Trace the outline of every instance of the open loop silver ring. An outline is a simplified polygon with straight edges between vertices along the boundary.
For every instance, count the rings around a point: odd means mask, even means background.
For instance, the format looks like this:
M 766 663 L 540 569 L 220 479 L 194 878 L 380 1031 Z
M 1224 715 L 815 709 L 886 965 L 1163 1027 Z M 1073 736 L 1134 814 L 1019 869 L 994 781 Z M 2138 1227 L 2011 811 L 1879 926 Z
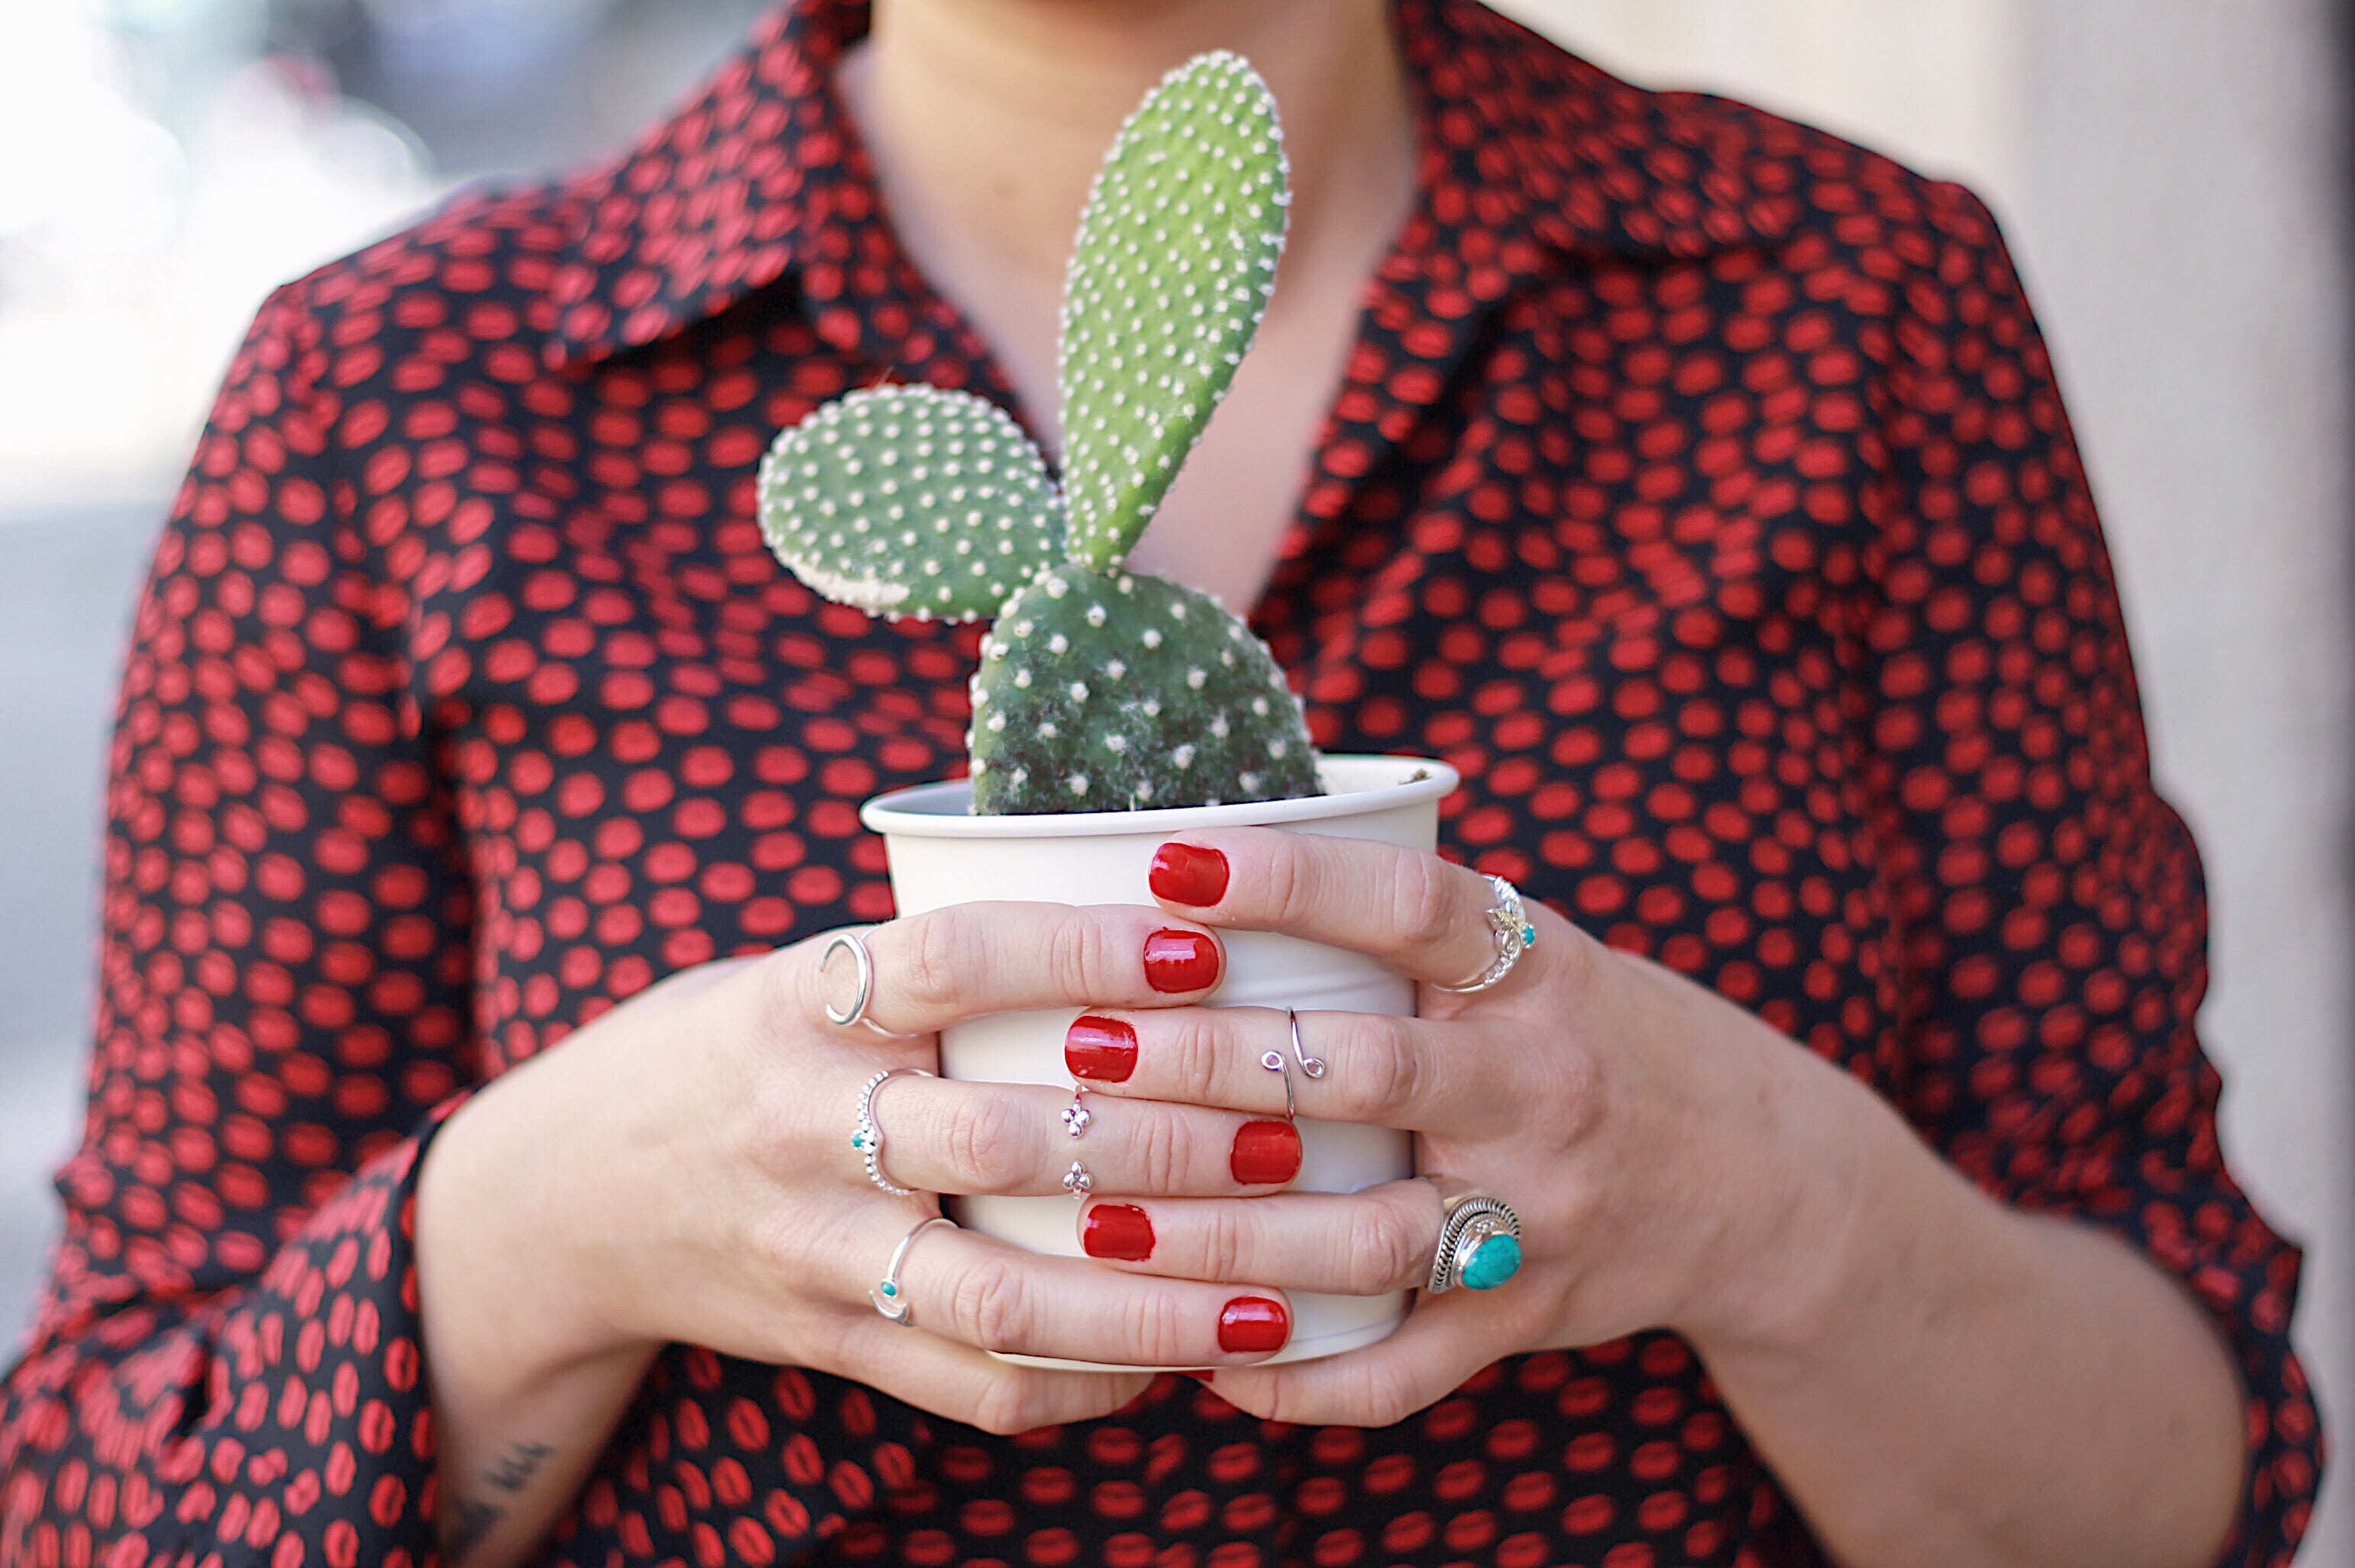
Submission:
M 943 1216 L 933 1216 L 918 1222 L 900 1242 L 891 1255 L 883 1278 L 868 1292 L 871 1302 L 879 1314 L 895 1325 L 905 1328 L 915 1328 L 912 1304 L 908 1298 L 899 1274 L 916 1239 L 933 1225 L 944 1225 L 956 1228 L 954 1221 Z
M 1501 876 L 1489 875 L 1487 879 L 1496 901 L 1484 915 L 1494 946 L 1494 958 L 1477 976 L 1466 983 L 1451 985 L 1433 983 L 1436 989 L 1457 994 L 1479 993 L 1503 981 L 1526 952 L 1535 944 L 1535 926 L 1529 921 L 1521 896 L 1512 883 Z
M 1304 1074 L 1312 1081 L 1321 1080 L 1326 1073 L 1327 1064 L 1322 1059 L 1307 1055 L 1305 1050 L 1299 1017 L 1296 1010 L 1287 1008 L 1287 1022 L 1291 1047 L 1295 1060 Z
M 820 997 L 826 1020 L 839 1028 L 859 1027 L 886 1040 L 911 1038 L 885 1029 L 866 1015 L 874 997 L 876 973 L 873 958 L 859 930 L 843 930 L 832 933 L 822 951 L 818 963 L 821 982 L 836 952 L 847 951 L 852 956 L 855 967 L 855 994 L 847 1008 L 837 1008 L 832 1002 Z
M 1285 1097 L 1285 1116 L 1288 1122 L 1296 1120 L 1296 1104 L 1290 1065 L 1281 1050 L 1269 1050 L 1261 1055 L 1260 1063 L 1265 1070 L 1282 1074 Z
M 911 1189 L 893 1183 L 883 1169 L 884 1136 L 875 1115 L 875 1097 L 883 1084 L 897 1075 L 907 1074 L 930 1078 L 936 1075 L 921 1068 L 902 1067 L 880 1070 L 870 1076 L 862 1086 L 858 1102 L 856 1125 L 850 1139 L 851 1147 L 862 1156 L 868 1179 L 884 1192 L 894 1197 L 911 1195 Z

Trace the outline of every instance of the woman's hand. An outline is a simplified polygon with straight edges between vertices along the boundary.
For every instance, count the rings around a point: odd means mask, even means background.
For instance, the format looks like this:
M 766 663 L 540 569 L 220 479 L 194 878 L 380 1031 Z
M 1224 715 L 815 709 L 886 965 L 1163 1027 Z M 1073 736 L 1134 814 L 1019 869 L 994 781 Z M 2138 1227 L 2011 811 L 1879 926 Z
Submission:
M 1502 1288 L 1425 1296 L 1398 1334 L 1370 1349 L 1300 1365 L 1218 1373 L 1219 1393 L 1252 1413 L 1291 1422 L 1386 1425 L 1438 1400 L 1486 1364 L 1518 1351 L 1599 1342 L 1644 1327 L 1672 1326 L 1694 1337 L 1768 1336 L 1807 1313 L 1840 1229 L 1838 1106 L 1863 1091 L 1736 1008 L 1655 966 L 1610 951 L 1546 909 L 1529 906 L 1538 938 L 1501 984 L 1469 996 L 1439 988 L 1476 977 L 1496 956 L 1487 879 L 1433 857 L 1369 842 L 1249 828 L 1189 836 L 1157 860 L 1154 890 L 1170 908 L 1210 926 L 1277 931 L 1373 955 L 1424 984 L 1419 1019 L 1317 1011 L 1300 1015 L 1305 1051 L 1327 1064 L 1318 1079 L 1292 1071 L 1301 1116 L 1405 1128 L 1418 1134 L 1418 1169 L 1465 1180 L 1511 1203 L 1524 1222 L 1524 1267 Z M 1102 1196 L 1082 1219 L 1083 1244 L 1131 1271 L 1369 1296 L 1420 1285 L 1432 1263 L 1442 1208 L 1433 1186 L 1416 1179 L 1348 1196 L 1284 1195 L 1252 1201 Z M 1289 1047 L 1284 1013 L 1248 1008 L 1113 1014 L 1075 1028 L 1134 1031 L 1134 1068 L 1103 1093 L 1281 1114 L 1285 1087 L 1260 1057 Z
M 915 1195 L 890 1197 L 869 1182 L 851 1139 L 862 1084 L 882 1069 L 937 1067 L 934 1031 L 959 1018 L 1024 1009 L 1110 1005 L 1135 1018 L 1202 999 L 1224 959 L 1214 936 L 1148 908 L 971 904 L 883 924 L 863 934 L 875 971 L 868 1028 L 831 1025 L 825 1007 L 848 1005 L 856 966 L 846 952 L 823 966 L 826 940 L 683 973 L 605 1014 L 555 1048 L 494 1081 L 459 1110 L 429 1148 L 418 1197 L 418 1269 L 454 1560 L 513 1562 L 578 1483 L 650 1357 L 666 1341 L 841 1374 L 937 1413 L 1001 1434 L 1106 1414 L 1136 1395 L 1147 1378 L 1007 1366 L 984 1350 L 1138 1365 L 1236 1366 L 1275 1351 L 1289 1333 L 1282 1291 L 1117 1273 L 1080 1259 L 1035 1256 L 975 1233 L 941 1226 L 915 1241 L 898 1275 L 916 1331 L 880 1317 L 868 1295 L 937 1193 L 1060 1195 L 1076 1149 L 1061 1119 L 1069 1090 L 894 1076 L 874 1096 L 886 1175 Z M 1092 1096 L 1085 1162 L 1104 1189 L 1176 1200 L 1273 1192 L 1298 1168 L 1298 1136 L 1287 1124 L 1243 1112 Z

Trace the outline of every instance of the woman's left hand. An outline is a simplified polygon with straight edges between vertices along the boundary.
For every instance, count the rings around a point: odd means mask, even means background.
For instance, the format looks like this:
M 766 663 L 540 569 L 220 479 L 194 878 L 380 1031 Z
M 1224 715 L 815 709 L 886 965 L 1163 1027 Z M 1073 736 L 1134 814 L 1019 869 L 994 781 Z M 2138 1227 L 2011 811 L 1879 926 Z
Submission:
M 1326 1011 L 1301 1014 L 1306 1051 L 1327 1065 L 1320 1078 L 1291 1073 L 1301 1117 L 1384 1125 L 1417 1134 L 1417 1171 L 1454 1178 L 1510 1203 L 1523 1222 L 1523 1266 L 1501 1287 L 1425 1295 L 1396 1334 L 1371 1348 L 1295 1365 L 1220 1370 L 1215 1389 L 1245 1411 L 1291 1423 L 1387 1425 L 1438 1401 L 1487 1364 L 1517 1352 L 1601 1342 L 1643 1328 L 1674 1328 L 1703 1346 L 1721 1336 L 1758 1342 L 1802 1327 L 1833 1287 L 1848 1190 L 1842 1115 L 1858 1086 L 1751 1015 L 1664 969 L 1607 948 L 1533 900 L 1526 910 L 1537 940 L 1492 989 L 1453 994 L 1496 958 L 1488 880 L 1436 857 L 1364 841 L 1246 828 L 1188 836 L 1156 857 L 1153 891 L 1171 909 L 1210 927 L 1280 932 L 1372 955 L 1422 983 L 1418 1019 Z M 1430 1272 L 1442 1211 L 1436 1188 L 1418 1179 L 1346 1195 L 1288 1194 L 1244 1199 L 1096 1199 L 1081 1217 L 1083 1243 L 1117 1266 L 1210 1281 L 1366 1296 L 1417 1287 Z M 1094 1015 L 1073 1026 L 1072 1066 L 1091 1092 L 1282 1115 L 1284 1088 L 1259 1060 L 1270 1049 L 1290 1051 L 1284 1013 L 1263 1008 L 1198 1008 Z

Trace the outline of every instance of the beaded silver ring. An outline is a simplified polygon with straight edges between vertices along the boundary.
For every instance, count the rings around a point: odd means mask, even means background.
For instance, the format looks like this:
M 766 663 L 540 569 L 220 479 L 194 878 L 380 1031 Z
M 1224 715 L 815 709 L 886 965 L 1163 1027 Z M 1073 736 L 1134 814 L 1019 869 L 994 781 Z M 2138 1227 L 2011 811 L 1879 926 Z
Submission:
M 874 1100 L 880 1087 L 894 1076 L 907 1074 L 930 1078 L 936 1075 L 921 1068 L 900 1067 L 878 1071 L 865 1082 L 858 1095 L 856 1125 L 849 1141 L 852 1147 L 862 1156 L 868 1179 L 884 1192 L 894 1197 L 911 1195 L 911 1189 L 893 1183 L 882 1169 L 884 1136 L 874 1112 Z

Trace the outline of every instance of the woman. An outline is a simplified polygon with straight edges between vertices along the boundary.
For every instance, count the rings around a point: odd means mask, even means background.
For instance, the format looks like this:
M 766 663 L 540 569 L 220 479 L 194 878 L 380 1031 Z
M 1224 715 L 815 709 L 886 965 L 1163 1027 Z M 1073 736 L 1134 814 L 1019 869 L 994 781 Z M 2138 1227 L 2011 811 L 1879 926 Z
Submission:
M 2135 692 L 2098 531 L 2034 326 L 1986 212 L 1961 191 L 1737 105 L 1629 90 L 1465 2 L 896 0 L 805 0 L 623 161 L 584 178 L 485 195 L 275 295 L 231 373 L 142 605 L 114 763 L 103 1007 L 87 1143 L 61 1177 L 69 1227 L 33 1345 L 0 1406 L 1 1563 L 852 1560 L 1178 1563 L 2282 1563 L 2304 1528 L 2320 1440 L 2286 1335 L 2297 1266 L 2221 1168 L 2211 1074 L 2190 1032 L 2204 963 L 2197 859 L 2148 780 Z M 857 801 L 954 767 L 973 636 L 823 607 L 773 566 L 751 523 L 751 472 L 768 433 L 843 389 L 884 379 L 971 386 L 1019 409 L 1051 445 L 1053 313 L 1071 217 L 1121 112 L 1175 59 L 1218 44 L 1250 55 L 1284 103 L 1298 199 L 1292 245 L 1261 347 L 1145 547 L 1147 564 L 1252 603 L 1329 749 L 1437 751 L 1464 769 L 1449 847 L 1530 894 L 1537 944 L 1491 987 L 1490 884 L 1441 859 L 1256 832 L 1188 836 L 1157 861 L 1153 909 L 984 905 L 896 922 Z M 1284 1194 L 1293 1161 L 1258 1056 L 1280 1016 L 1200 1010 L 1228 929 L 1282 929 L 1374 952 L 1425 984 L 1420 1021 L 1316 1016 L 1301 1112 L 1415 1130 L 1422 1167 L 1506 1197 L 1526 1224 L 1527 1264 L 1500 1288 L 1428 1296 L 1394 1339 L 1332 1360 L 1272 1368 L 1292 1290 L 1392 1291 L 1428 1270 L 1442 1203 L 1423 1179 L 1341 1198 Z M 873 1101 L 900 1199 L 875 1190 L 844 1137 L 875 1072 L 932 1062 L 932 1030 L 959 1016 L 1078 1007 L 1069 1061 L 1092 1093 L 1086 1261 L 1032 1258 L 922 1221 L 937 1193 L 1057 1190 L 1062 1095 L 899 1076 Z M 1203 1367 L 1200 1381 L 1013 1367 L 983 1349 Z M 826 933 L 868 922 L 874 979 L 855 1028 Z M 869 1306 L 888 1268 L 915 1333 Z

